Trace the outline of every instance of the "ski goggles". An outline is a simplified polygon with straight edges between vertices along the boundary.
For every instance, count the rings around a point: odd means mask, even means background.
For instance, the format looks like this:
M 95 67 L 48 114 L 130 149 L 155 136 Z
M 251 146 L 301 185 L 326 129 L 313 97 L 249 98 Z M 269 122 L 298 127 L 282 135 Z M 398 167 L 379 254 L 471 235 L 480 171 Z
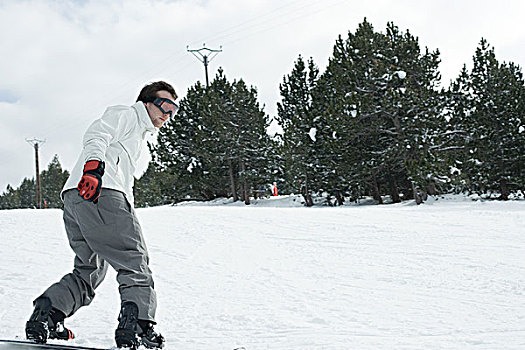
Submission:
M 176 103 L 169 99 L 165 98 L 156 98 L 153 102 L 153 104 L 161 110 L 164 114 L 169 114 L 171 118 L 172 117 L 176 114 L 179 109 L 179 107 Z

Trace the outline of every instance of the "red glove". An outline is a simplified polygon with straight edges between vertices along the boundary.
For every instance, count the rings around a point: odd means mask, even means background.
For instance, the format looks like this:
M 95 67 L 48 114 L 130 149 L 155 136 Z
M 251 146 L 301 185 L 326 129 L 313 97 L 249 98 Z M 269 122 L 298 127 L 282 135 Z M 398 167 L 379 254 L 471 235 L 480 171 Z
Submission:
M 103 161 L 91 160 L 85 163 L 83 171 L 83 175 L 77 187 L 79 194 L 83 199 L 97 203 L 98 198 L 100 195 L 102 183 L 102 177 L 104 173 L 104 167 L 105 165 Z

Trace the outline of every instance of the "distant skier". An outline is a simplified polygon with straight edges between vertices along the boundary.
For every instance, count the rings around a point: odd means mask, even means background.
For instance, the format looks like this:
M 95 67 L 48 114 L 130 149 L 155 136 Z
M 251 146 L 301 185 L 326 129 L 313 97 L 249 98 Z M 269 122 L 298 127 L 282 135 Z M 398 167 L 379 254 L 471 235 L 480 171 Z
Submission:
M 45 342 L 49 339 L 73 339 L 73 333 L 64 326 L 64 319 L 73 315 L 79 308 L 90 304 L 95 295 L 95 290 L 105 277 L 109 263 L 116 271 L 122 304 L 115 339 L 118 347 L 135 347 L 142 345 L 152 348 L 162 348 L 165 339 L 153 329 L 157 304 L 147 248 L 133 206 L 133 176 L 146 133 L 155 131 L 177 112 L 177 94 L 170 84 L 160 81 L 144 86 L 133 106 L 114 106 L 107 109 L 101 118 L 94 121 L 84 135 L 82 152 L 61 193 L 64 204 L 63 218 L 70 245 L 76 255 L 72 273 L 66 274 L 59 282 L 52 285 L 34 301 L 34 311 L 26 325 L 26 338 L 39 342 Z
M 272 192 L 273 196 L 278 196 L 278 192 L 277 183 L 275 182 L 273 182 L 272 188 Z

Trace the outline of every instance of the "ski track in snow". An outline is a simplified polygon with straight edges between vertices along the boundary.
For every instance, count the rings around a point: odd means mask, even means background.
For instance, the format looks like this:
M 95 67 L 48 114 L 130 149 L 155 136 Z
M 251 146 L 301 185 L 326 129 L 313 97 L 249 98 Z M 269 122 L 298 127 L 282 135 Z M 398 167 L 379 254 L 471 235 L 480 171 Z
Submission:
M 158 297 L 157 327 L 167 339 L 167 349 L 276 349 L 525 349 L 525 201 L 512 202 L 444 202 L 418 206 L 399 204 L 393 205 L 332 208 L 303 208 L 219 206 L 185 206 L 137 209 L 150 253 Z M 66 240 L 60 210 L 0 210 L 1 257 L 0 272 L 0 338 L 24 338 L 24 325 L 32 310 L 32 301 L 49 285 L 71 270 L 73 255 Z M 79 311 L 65 323 L 78 335 L 75 344 L 105 347 L 114 343 L 113 336 L 120 304 L 115 276 L 111 269 L 91 305 Z

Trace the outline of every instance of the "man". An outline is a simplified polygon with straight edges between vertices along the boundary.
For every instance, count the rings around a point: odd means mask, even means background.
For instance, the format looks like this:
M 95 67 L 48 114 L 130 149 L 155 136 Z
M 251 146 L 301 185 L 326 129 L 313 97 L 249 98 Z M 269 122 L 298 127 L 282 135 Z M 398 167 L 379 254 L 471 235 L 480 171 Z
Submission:
M 155 131 L 177 112 L 178 107 L 175 103 L 177 96 L 172 86 L 161 81 L 144 86 L 134 105 L 109 107 L 101 118 L 93 122 L 84 135 L 83 150 L 61 193 L 64 204 L 63 218 L 70 245 L 76 255 L 73 272 L 66 275 L 57 283 L 52 285 L 34 301 L 35 310 L 26 324 L 26 335 L 28 339 L 43 343 L 50 339 L 73 339 L 73 333 L 64 326 L 64 319 L 74 314 L 79 308 L 90 304 L 95 295 L 95 290 L 104 279 L 109 263 L 117 272 L 121 304 L 118 327 L 115 332 L 115 339 L 118 347 L 135 347 L 142 345 L 152 348 L 162 348 L 165 339 L 152 328 L 155 324 L 156 298 L 147 249 L 133 206 L 133 175 L 146 133 Z

